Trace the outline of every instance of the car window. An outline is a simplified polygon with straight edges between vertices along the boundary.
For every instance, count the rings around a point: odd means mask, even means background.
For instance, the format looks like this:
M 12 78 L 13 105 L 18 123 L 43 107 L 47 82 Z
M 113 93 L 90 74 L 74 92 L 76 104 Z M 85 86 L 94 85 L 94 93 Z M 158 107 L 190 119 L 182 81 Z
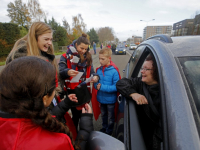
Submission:
M 148 55 L 151 53 L 151 54 L 154 58 L 154 55 L 153 55 L 148 47 L 139 47 L 140 50 L 136 50 L 135 54 L 133 56 L 130 60 L 130 64 L 129 68 L 133 67 L 134 69 L 131 76 L 132 77 L 134 78 L 135 77 L 141 76 L 141 72 L 140 70 Z M 139 127 L 141 126 L 140 121 L 143 119 L 137 119 L 139 120 L 134 120 L 134 123 L 131 119 L 130 122 L 130 126 L 133 128 L 130 128 L 131 142 L 132 143 L 134 143 L 134 138 L 139 138 L 138 142 L 144 142 L 144 145 L 146 141 L 148 143 L 143 136 L 147 137 L 146 132 L 144 126 L 143 127 Z M 138 106 L 134 103 L 133 105 L 131 100 L 130 102 L 129 100 L 129 108 L 130 118 L 140 118 L 142 113 L 137 113 L 141 111 L 137 111 L 137 107 L 135 107 L 135 105 Z M 163 132 L 162 127 L 161 125 L 159 128 L 156 128 L 159 132 L 158 136 L 161 132 Z M 142 137 L 138 137 L 138 135 L 140 131 L 141 131 L 142 135 Z M 149 109 L 154 110 L 155 107 L 151 106 L 150 105 Z M 138 127 L 136 123 L 140 124 L 139 125 Z M 132 144 L 133 148 L 131 149 L 134 149 L 134 144 L 133 146 Z M 161 102 L 161 98 L 159 98 L 160 100 Z M 157 111 L 156 112 L 159 110 L 156 108 Z M 155 139 L 155 141 L 157 140 L 159 139 Z M 144 113 L 146 111 L 145 109 Z M 136 116 L 133 115 L 136 114 Z M 137 136 L 135 135 L 136 133 L 137 135 Z M 154 112 L 156 111 L 151 111 Z M 147 119 L 146 121 L 148 122 Z M 142 110 L 141 112 L 143 112 Z M 157 134 L 156 132 L 155 134 Z M 144 147 L 143 149 L 145 149 Z M 131 64 L 132 63 L 134 64 Z
M 141 46 L 136 49 L 138 50 L 134 52 L 131 57 L 129 61 L 129 77 L 132 76 L 133 71 L 141 55 L 145 48 L 145 46 Z
M 195 105 L 199 115 L 200 117 L 200 57 L 184 57 L 180 58 L 179 59 L 180 63 L 186 79 L 189 86 L 190 91 L 194 100 Z

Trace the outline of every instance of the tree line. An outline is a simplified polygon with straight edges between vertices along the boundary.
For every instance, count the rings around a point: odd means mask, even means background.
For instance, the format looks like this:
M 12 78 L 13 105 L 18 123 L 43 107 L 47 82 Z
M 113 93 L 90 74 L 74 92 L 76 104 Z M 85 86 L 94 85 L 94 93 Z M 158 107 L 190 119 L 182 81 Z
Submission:
M 86 33 L 87 34 L 91 44 L 94 42 L 98 44 L 102 43 L 107 44 L 113 42 L 119 42 L 119 39 L 114 36 L 114 30 L 110 27 L 103 27 L 96 29 L 92 28 L 87 31 L 86 24 L 81 14 L 75 15 L 77 16 L 72 16 L 72 23 L 71 27 L 67 20 L 63 16 L 62 25 L 58 22 L 52 17 L 51 19 L 47 20 L 48 13 L 43 10 L 42 9 L 40 5 L 39 0 L 28 0 L 27 3 L 23 3 L 22 0 L 15 0 L 14 2 L 10 2 L 7 6 L 7 10 L 9 18 L 11 19 L 10 23 L 0 23 L 0 53 L 1 51 L 0 57 L 3 55 L 7 55 L 10 51 L 14 45 L 15 41 L 24 36 L 28 33 L 29 28 L 33 22 L 42 21 L 50 25 L 53 30 L 53 43 L 55 50 L 56 50 L 60 49 L 57 47 L 62 46 L 66 46 L 73 42 L 72 41 L 76 39 L 82 35 L 82 33 Z

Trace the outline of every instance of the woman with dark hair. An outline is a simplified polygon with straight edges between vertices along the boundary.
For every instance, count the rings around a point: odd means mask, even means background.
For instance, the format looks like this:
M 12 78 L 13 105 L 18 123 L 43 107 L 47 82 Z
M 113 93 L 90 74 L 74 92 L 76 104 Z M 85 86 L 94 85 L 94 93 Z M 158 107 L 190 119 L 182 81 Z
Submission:
M 72 150 L 81 148 L 83 150 L 90 132 L 93 130 L 92 115 L 91 107 L 87 104 L 82 110 L 83 113 L 81 119 L 80 123 L 81 128 L 81 132 L 77 138 L 76 142 L 80 143 L 80 145 L 74 143 L 70 132 L 68 127 L 63 124 L 50 114 L 47 108 L 50 104 L 55 94 L 55 77 L 56 71 L 54 67 L 48 62 L 44 59 L 39 58 L 32 56 L 25 57 L 21 57 L 10 62 L 2 71 L 0 75 L 0 135 L 0 149 L 27 149 L 31 150 L 40 149 L 44 149 L 53 150 L 58 149 L 62 150 L 67 149 Z M 67 100 L 66 103 L 66 108 L 67 106 Z
M 141 69 L 141 73 L 142 77 L 131 78 L 131 79 L 124 78 L 118 81 L 116 85 L 117 89 L 121 94 L 127 98 L 129 98 L 133 99 L 136 103 L 136 109 L 141 129 L 146 146 L 148 150 L 153 149 L 155 150 L 160 148 L 160 142 L 162 141 L 160 118 L 159 114 L 161 113 L 160 110 L 160 99 L 159 92 L 160 94 L 158 79 L 158 73 L 156 64 L 154 59 L 152 55 L 148 55 Z
M 60 77 L 64 82 L 64 89 L 69 93 L 73 93 L 73 90 L 78 88 L 77 87 L 85 86 L 86 90 L 87 90 L 86 93 L 91 91 L 90 89 L 90 79 L 92 79 L 91 81 L 98 82 L 98 77 L 96 73 L 95 75 L 94 69 L 92 63 L 92 57 L 90 53 L 88 48 L 89 44 L 90 44 L 86 34 L 83 33 L 81 37 L 80 37 L 71 44 L 68 47 L 68 49 L 66 53 L 61 56 L 59 64 L 59 69 Z M 77 107 L 73 107 L 71 108 L 72 114 L 72 119 L 77 131 L 78 123 L 80 118 L 82 105 L 86 103 L 85 98 L 81 97 L 82 98 L 78 98 L 78 104 L 75 105 L 81 104 Z M 79 74 L 79 73 L 83 73 L 82 74 L 79 80 L 75 82 L 71 82 L 72 78 Z M 80 94 L 76 93 L 76 97 Z M 91 78 L 92 74 L 94 76 Z

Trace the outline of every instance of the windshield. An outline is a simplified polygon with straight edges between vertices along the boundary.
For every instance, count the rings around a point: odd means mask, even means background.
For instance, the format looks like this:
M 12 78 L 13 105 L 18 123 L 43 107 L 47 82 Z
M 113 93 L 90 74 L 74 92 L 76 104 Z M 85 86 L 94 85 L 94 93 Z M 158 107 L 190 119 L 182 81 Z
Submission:
M 123 48 L 126 47 L 122 45 L 118 45 L 117 48 Z
M 179 60 L 180 62 L 185 76 L 188 84 L 189 86 L 190 91 L 194 100 L 195 104 L 196 107 L 199 115 L 200 115 L 200 57 L 185 57 L 183 58 L 179 58 Z

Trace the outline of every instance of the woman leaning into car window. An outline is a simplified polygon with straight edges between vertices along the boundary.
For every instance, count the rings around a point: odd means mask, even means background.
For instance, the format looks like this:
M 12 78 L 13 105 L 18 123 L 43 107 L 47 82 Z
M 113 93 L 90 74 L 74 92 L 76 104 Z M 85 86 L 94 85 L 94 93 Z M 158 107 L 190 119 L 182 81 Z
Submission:
M 162 140 L 161 130 L 160 115 L 159 117 L 160 111 L 160 95 L 159 97 L 160 90 L 159 92 L 158 74 L 157 67 L 154 59 L 152 55 L 148 55 L 141 69 L 141 77 L 131 78 L 132 79 L 123 78 L 117 82 L 116 86 L 118 91 L 124 96 L 127 98 L 129 98 L 133 99 L 136 103 L 136 109 L 141 130 L 147 149 L 151 149 L 155 150 L 160 149 L 160 144 Z

